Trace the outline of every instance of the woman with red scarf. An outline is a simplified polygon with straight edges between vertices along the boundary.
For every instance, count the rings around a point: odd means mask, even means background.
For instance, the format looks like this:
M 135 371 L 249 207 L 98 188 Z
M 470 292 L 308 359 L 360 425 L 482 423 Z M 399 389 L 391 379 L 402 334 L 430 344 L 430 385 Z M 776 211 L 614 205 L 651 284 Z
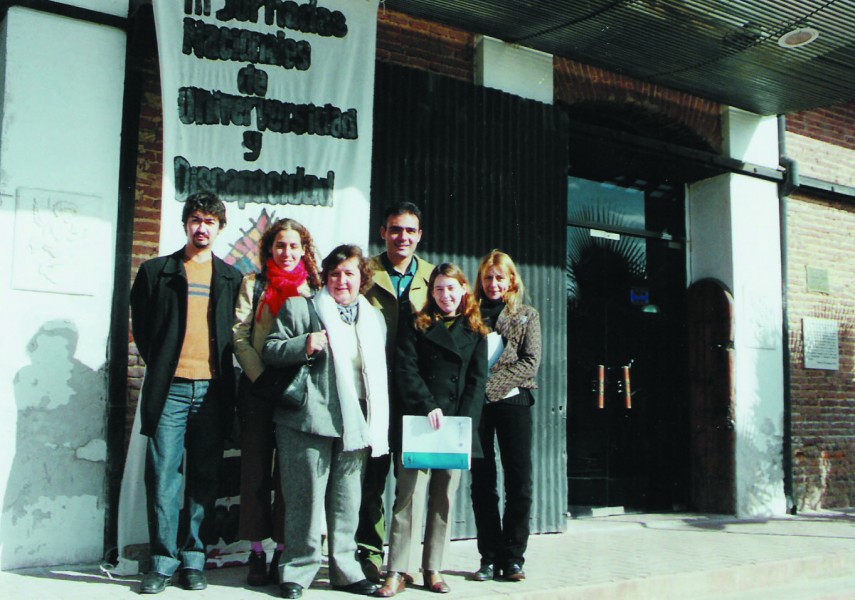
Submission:
M 286 218 L 278 221 L 265 232 L 260 243 L 261 272 L 244 278 L 235 311 L 236 317 L 233 329 L 235 354 L 243 370 L 241 389 L 245 389 L 263 375 L 265 367 L 260 354 L 264 343 L 282 306 L 288 298 L 299 295 L 309 297 L 322 285 L 317 264 L 315 247 L 309 231 L 297 221 Z M 238 401 L 241 429 L 241 471 L 239 537 L 251 541 L 247 582 L 251 587 L 278 583 L 278 559 L 282 549 L 284 529 L 284 510 L 278 474 L 274 474 L 273 456 L 275 445 L 273 416 L 274 402 L 260 400 L 253 395 L 241 393 Z M 271 537 L 277 545 L 268 568 L 262 540 Z M 271 510 L 270 490 L 274 489 L 274 502 Z

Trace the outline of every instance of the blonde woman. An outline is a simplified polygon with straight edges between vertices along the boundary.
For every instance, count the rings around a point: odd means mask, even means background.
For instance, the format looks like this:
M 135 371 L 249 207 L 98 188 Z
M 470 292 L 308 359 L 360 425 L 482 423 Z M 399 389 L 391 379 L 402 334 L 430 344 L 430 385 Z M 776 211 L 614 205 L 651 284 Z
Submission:
M 520 581 L 526 578 L 523 568 L 529 532 L 529 522 L 532 499 L 532 466 L 531 462 L 533 389 L 537 387 L 535 379 L 541 360 L 541 334 L 539 313 L 533 308 L 523 303 L 525 288 L 521 277 L 511 257 L 495 249 L 483 258 L 479 267 L 476 293 L 484 320 L 492 329 L 495 343 L 491 344 L 490 369 L 486 390 L 486 398 L 478 433 L 484 457 L 473 460 L 471 476 L 471 495 L 476 522 L 478 547 L 481 558 L 480 568 L 472 577 L 479 582 L 503 576 L 505 580 Z M 505 505 L 501 517 L 497 489 L 497 471 L 494 438 L 498 443 L 504 476 Z

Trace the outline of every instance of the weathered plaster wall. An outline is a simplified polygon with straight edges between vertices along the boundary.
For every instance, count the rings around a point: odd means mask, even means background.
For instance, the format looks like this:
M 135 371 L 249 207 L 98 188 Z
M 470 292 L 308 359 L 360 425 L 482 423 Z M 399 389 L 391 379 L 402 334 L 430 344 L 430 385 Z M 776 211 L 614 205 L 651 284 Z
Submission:
M 118 29 L 23 8 L 10 8 L 0 30 L 2 78 L 0 172 L 0 310 L 4 317 L 0 370 L 0 569 L 98 561 L 103 554 L 105 517 L 106 415 L 105 364 L 113 275 L 121 118 L 124 75 L 125 33 Z M 127 13 L 127 0 L 96 0 L 79 5 L 121 16 Z

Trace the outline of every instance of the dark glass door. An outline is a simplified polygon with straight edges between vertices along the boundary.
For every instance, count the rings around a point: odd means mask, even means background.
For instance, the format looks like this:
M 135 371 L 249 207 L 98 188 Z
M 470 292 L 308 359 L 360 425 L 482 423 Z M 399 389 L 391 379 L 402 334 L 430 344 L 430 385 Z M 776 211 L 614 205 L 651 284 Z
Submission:
M 582 515 L 602 506 L 629 511 L 670 510 L 682 508 L 688 500 L 688 408 L 686 366 L 685 269 L 683 187 L 644 181 L 629 185 L 572 178 L 568 179 L 567 282 L 568 318 L 568 491 L 571 514 Z

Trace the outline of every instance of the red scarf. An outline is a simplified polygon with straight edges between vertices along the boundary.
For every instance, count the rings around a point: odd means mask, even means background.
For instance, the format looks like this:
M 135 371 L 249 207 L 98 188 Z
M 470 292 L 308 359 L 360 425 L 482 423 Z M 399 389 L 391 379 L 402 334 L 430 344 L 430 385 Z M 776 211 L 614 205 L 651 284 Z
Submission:
M 263 307 L 266 303 L 273 317 L 278 315 L 285 301 L 289 298 L 299 295 L 298 289 L 307 281 L 308 274 L 302 258 L 292 271 L 286 271 L 276 264 L 271 257 L 267 262 L 266 277 L 269 282 L 257 314 L 257 321 L 260 321 Z

